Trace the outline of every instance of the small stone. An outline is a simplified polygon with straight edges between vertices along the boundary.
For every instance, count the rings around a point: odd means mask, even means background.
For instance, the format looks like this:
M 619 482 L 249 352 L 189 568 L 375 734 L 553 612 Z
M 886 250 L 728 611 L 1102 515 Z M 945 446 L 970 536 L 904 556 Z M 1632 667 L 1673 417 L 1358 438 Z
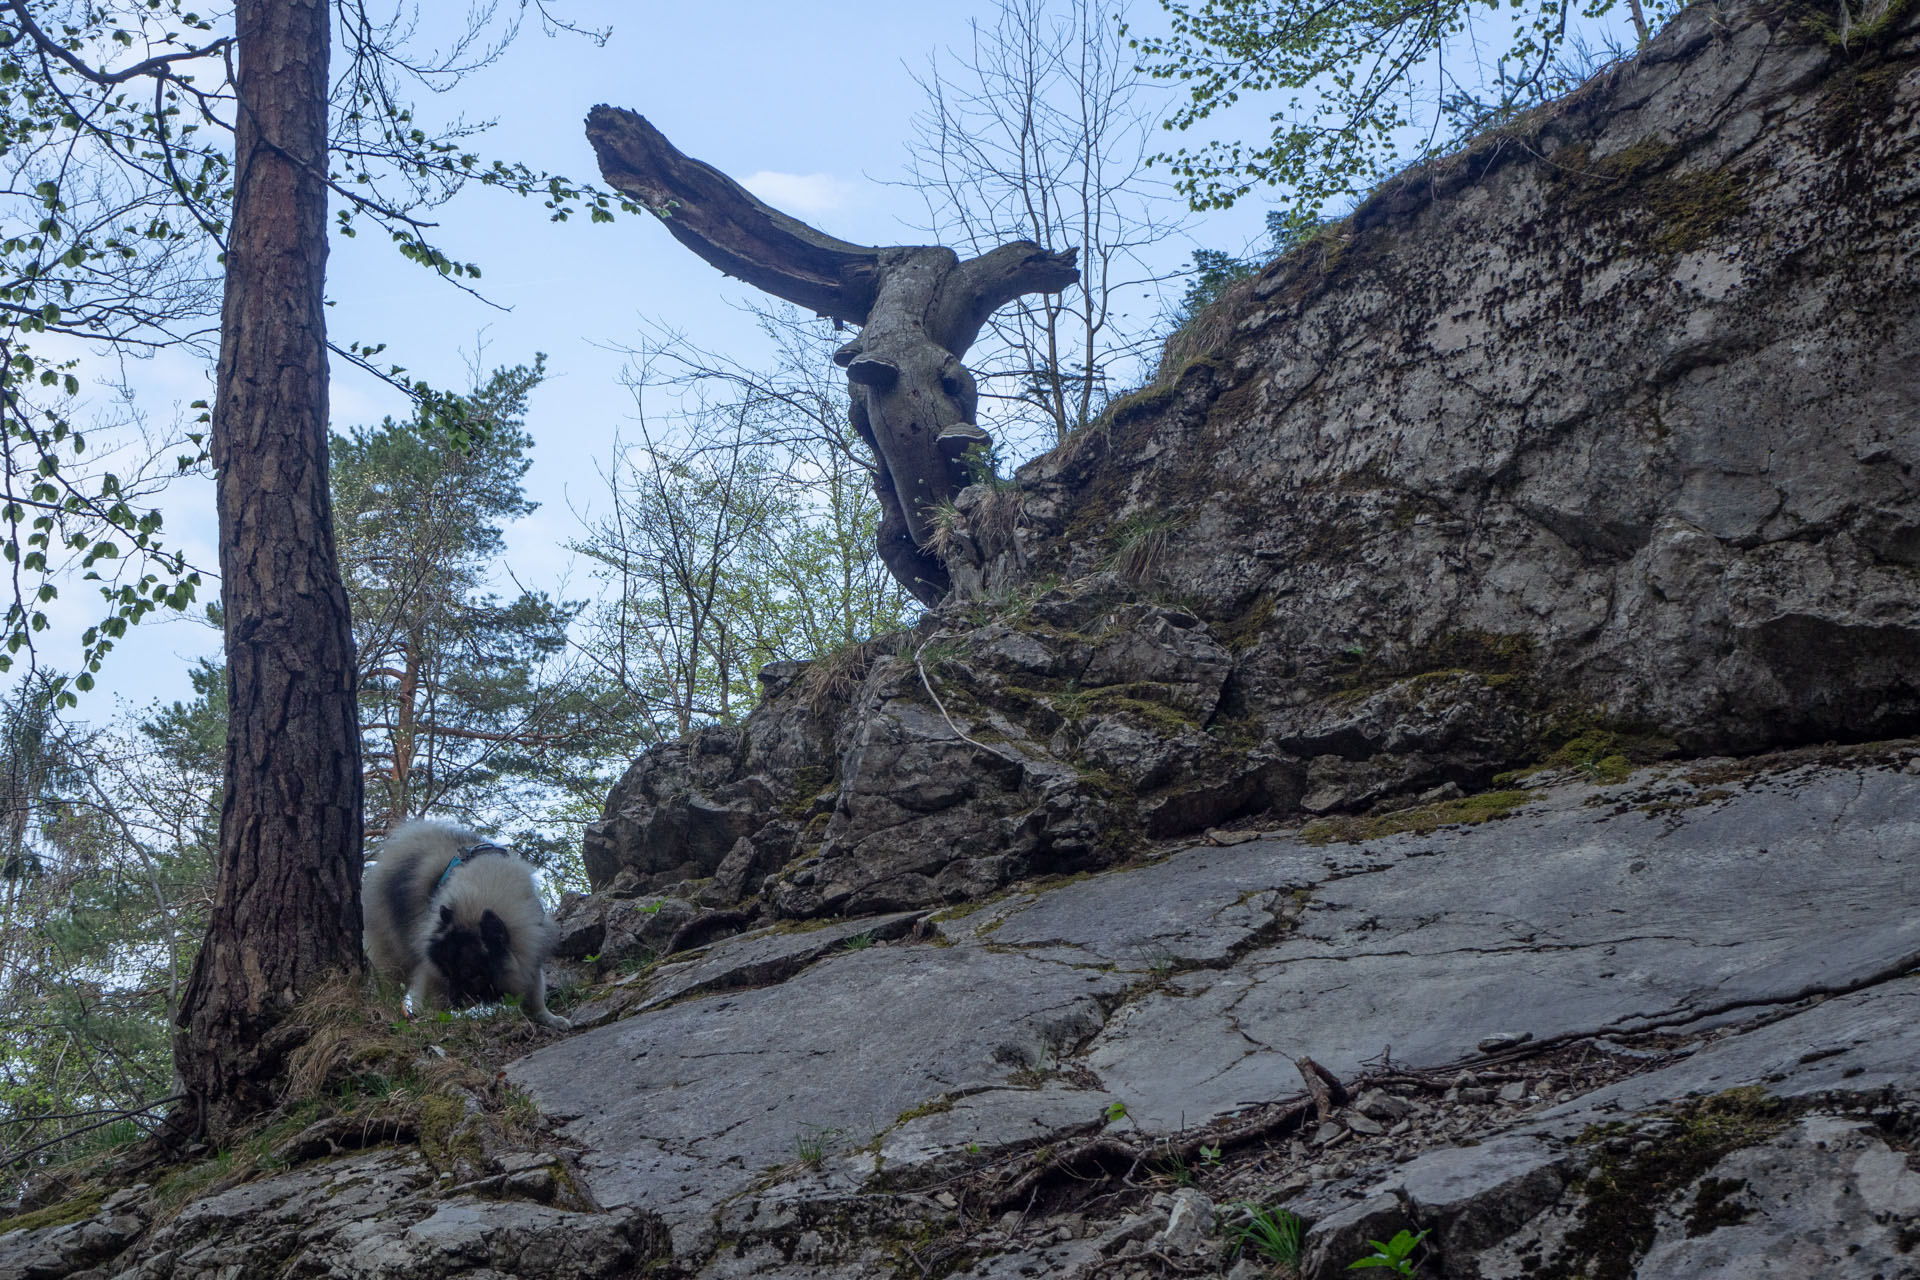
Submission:
M 1166 1227 L 1160 1235 L 1162 1251 L 1173 1253 L 1193 1253 L 1201 1249 L 1214 1232 L 1215 1210 L 1211 1199 L 1195 1188 L 1182 1188 L 1174 1193 Z
M 1022 1222 L 1024 1215 L 1019 1211 L 1009 1211 L 1002 1214 L 997 1221 L 998 1228 L 1003 1232 L 1010 1233 L 1018 1229 Z M 942 1192 L 935 1200 L 947 1199 L 952 1200 L 950 1193 Z M 957 1199 L 953 1205 L 948 1207 L 957 1207 Z
M 1210 844 L 1221 846 L 1231 846 L 1249 842 L 1259 838 L 1259 833 L 1254 831 L 1224 831 L 1217 829 L 1208 829 L 1205 834 L 1206 841 Z
M 1357 1110 L 1377 1120 L 1390 1121 L 1401 1119 L 1411 1114 L 1416 1109 L 1412 1103 L 1397 1096 L 1375 1089 L 1362 1093 L 1354 1104 Z
M 1353 1132 L 1366 1136 L 1381 1136 L 1385 1131 L 1384 1127 L 1377 1121 L 1363 1113 L 1356 1112 L 1348 1115 L 1346 1122 L 1348 1126 Z
M 940 1191 L 933 1196 L 934 1201 L 942 1207 L 950 1210 L 958 1208 L 958 1200 L 952 1193 L 945 1191 Z
M 1322 1147 L 1338 1142 L 1348 1136 L 1348 1130 L 1338 1122 L 1330 1120 L 1320 1123 L 1311 1140 L 1313 1146 Z
M 1534 1038 L 1531 1032 L 1499 1032 L 1481 1038 L 1476 1046 L 1482 1053 L 1493 1053 L 1512 1048 L 1530 1041 Z
M 1522 1080 L 1510 1082 L 1499 1089 L 1497 1097 L 1500 1102 L 1510 1104 L 1517 1104 L 1525 1101 L 1529 1092 L 1528 1082 Z
M 1097 1246 L 1101 1254 L 1109 1257 L 1124 1254 L 1124 1247 L 1130 1244 L 1135 1245 L 1158 1234 L 1166 1225 L 1168 1217 L 1165 1213 L 1156 1211 L 1128 1215 L 1116 1226 L 1103 1233 Z

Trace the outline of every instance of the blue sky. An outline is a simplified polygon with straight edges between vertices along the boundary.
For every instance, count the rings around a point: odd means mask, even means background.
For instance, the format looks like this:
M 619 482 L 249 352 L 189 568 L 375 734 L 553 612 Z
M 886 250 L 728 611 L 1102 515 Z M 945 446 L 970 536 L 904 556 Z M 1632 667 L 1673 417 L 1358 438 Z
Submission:
M 544 37 L 531 24 L 501 60 L 452 92 L 420 101 L 422 119 L 460 115 L 498 120 L 477 149 L 579 178 L 599 178 L 581 127 L 587 109 L 600 101 L 640 111 L 686 152 L 725 170 L 774 204 L 847 240 L 915 244 L 919 198 L 900 186 L 913 116 L 924 100 L 913 78 L 933 51 L 967 44 L 969 19 L 992 14 L 992 4 L 807 3 L 719 0 L 703 5 L 562 0 L 555 8 L 586 26 L 613 29 L 603 48 L 576 36 Z M 481 264 L 486 305 L 400 258 L 381 236 L 335 239 L 329 268 L 330 332 L 336 341 L 387 342 L 388 356 L 438 387 L 463 387 L 476 350 L 488 367 L 548 353 L 550 378 L 534 397 L 527 427 L 536 441 L 527 487 L 542 509 L 510 531 L 508 565 L 522 583 L 551 587 L 566 576 L 565 541 L 579 530 L 573 510 L 592 508 L 600 497 L 595 468 L 633 408 L 618 373 L 645 320 L 681 330 L 700 345 L 752 359 L 762 340 L 739 308 L 753 293 L 700 262 L 646 217 L 553 225 L 538 201 L 475 189 L 440 211 L 439 244 L 456 258 Z M 191 621 L 142 626 L 109 661 L 102 690 L 140 702 L 186 694 L 185 659 L 217 651 L 218 636 Z M 135 370 L 135 387 L 148 417 L 165 422 L 186 402 L 210 395 L 210 371 L 193 360 L 162 358 Z M 164 502 L 170 531 L 203 567 L 217 565 L 210 484 L 181 483 Z M 344 427 L 407 411 L 398 393 L 335 361 L 333 420 Z M 1259 238 L 1264 205 L 1256 200 L 1194 223 L 1199 243 L 1238 251 Z M 87 591 L 73 583 L 61 604 L 62 635 L 92 611 Z M 1167 244 L 1166 267 L 1184 263 L 1193 241 Z M 57 665 L 71 650 L 57 637 L 44 654 Z M 89 717 L 107 713 L 104 699 L 82 708 Z M 1136 20 L 1159 14 L 1148 0 Z M 590 586 L 576 573 L 573 595 Z

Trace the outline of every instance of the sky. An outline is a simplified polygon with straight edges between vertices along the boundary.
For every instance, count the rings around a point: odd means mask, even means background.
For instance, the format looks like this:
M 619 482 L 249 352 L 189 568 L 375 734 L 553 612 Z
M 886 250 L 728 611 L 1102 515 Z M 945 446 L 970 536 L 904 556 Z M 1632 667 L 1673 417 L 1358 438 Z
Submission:
M 532 21 L 500 60 L 450 92 L 420 101 L 422 118 L 496 119 L 475 149 L 583 180 L 599 178 L 581 123 L 589 107 L 602 102 L 642 112 L 680 149 L 727 172 L 769 202 L 841 238 L 862 243 L 924 243 L 922 201 L 901 183 L 928 55 L 969 43 L 969 20 L 991 15 L 991 0 L 941 4 L 711 0 L 706 4 L 556 0 L 555 10 L 584 27 L 611 29 L 604 46 L 574 35 L 543 36 Z M 439 388 L 463 388 L 477 359 L 485 369 L 548 355 L 549 378 L 532 399 L 527 427 L 535 443 L 526 487 L 541 509 L 508 531 L 507 570 L 524 584 L 585 594 L 590 584 L 570 568 L 564 546 L 602 501 L 597 470 L 634 406 L 619 377 L 625 356 L 647 323 L 680 331 L 700 346 L 752 361 L 764 342 L 740 307 L 756 294 L 695 258 L 647 216 L 553 224 L 540 202 L 476 188 L 438 211 L 438 242 L 453 258 L 481 265 L 483 303 L 406 261 L 377 233 L 334 239 L 329 266 L 330 336 L 337 342 L 386 342 L 385 356 Z M 187 660 L 217 653 L 218 633 L 192 620 L 145 624 L 111 656 L 100 680 L 105 696 L 139 703 L 188 695 Z M 144 413 L 162 423 L 211 392 L 211 369 L 190 358 L 165 356 L 134 368 L 132 381 Z M 177 483 L 163 502 L 169 534 L 204 569 L 217 567 L 211 483 Z M 1167 268 L 1183 264 L 1195 243 L 1239 252 L 1259 241 L 1265 205 L 1256 198 L 1228 212 L 1195 219 L 1192 236 L 1164 246 Z M 331 411 L 337 428 L 408 412 L 399 393 L 335 359 Z M 77 635 L 96 603 L 81 584 L 71 585 L 55 615 L 61 637 Z M 55 666 L 67 652 L 57 637 L 45 649 Z M 1160 12 L 1149 0 L 1134 13 L 1142 23 Z

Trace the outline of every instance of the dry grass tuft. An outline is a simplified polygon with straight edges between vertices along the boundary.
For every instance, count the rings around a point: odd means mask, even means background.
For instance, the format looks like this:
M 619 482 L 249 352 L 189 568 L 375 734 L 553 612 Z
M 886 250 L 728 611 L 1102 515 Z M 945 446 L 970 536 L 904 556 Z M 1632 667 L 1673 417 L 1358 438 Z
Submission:
M 1253 308 L 1255 286 L 1261 278 L 1261 272 L 1228 284 L 1217 298 L 1167 339 L 1151 386 L 1164 385 L 1195 360 L 1214 355 L 1224 348 L 1237 326 Z
M 908 640 L 905 633 L 891 633 L 864 641 L 847 643 L 817 656 L 795 684 L 796 692 L 812 716 L 819 720 L 835 707 L 849 702 L 879 657 L 900 653 Z

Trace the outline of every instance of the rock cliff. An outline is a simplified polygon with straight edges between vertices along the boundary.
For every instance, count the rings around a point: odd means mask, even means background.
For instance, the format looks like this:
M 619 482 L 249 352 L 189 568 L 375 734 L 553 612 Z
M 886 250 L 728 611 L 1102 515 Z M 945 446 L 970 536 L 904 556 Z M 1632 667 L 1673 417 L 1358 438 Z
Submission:
M 1844 53 L 1811 33 L 1802 10 L 1694 7 L 1635 61 L 1600 76 L 1566 100 L 1392 182 L 1353 214 L 1239 287 L 1173 344 L 1158 383 L 1116 404 L 1103 425 L 1022 469 L 1015 484 L 964 491 L 943 538 L 960 590 L 913 634 L 768 676 L 768 699 L 741 728 L 708 730 L 638 760 L 586 841 L 595 887 L 754 902 L 780 918 L 959 901 L 1024 875 L 1084 870 L 1252 812 L 1338 814 L 1486 789 L 1498 774 L 1555 758 L 1613 767 L 1679 755 L 1887 737 L 1920 728 L 1920 370 L 1920 229 L 1911 18 L 1893 39 Z
M 580 1033 L 533 1049 L 522 1025 L 461 1103 L 377 1126 L 322 1116 L 243 1180 L 220 1167 L 47 1209 L 0 1233 L 0 1274 L 36 1277 L 699 1277 L 703 1280 L 1337 1275 L 1395 1232 L 1425 1233 L 1412 1259 L 1430 1280 L 1920 1279 L 1920 602 L 1920 8 L 1840 50 L 1805 8 L 1697 6 L 1683 12 L 1641 57 L 1457 155 L 1404 177 L 1233 292 L 1171 347 L 1161 379 L 1011 485 L 966 490 L 941 533 L 960 590 L 914 633 L 764 673 L 766 702 L 739 728 L 707 728 L 635 761 L 585 845 L 596 894 L 568 905 L 561 943 Z

